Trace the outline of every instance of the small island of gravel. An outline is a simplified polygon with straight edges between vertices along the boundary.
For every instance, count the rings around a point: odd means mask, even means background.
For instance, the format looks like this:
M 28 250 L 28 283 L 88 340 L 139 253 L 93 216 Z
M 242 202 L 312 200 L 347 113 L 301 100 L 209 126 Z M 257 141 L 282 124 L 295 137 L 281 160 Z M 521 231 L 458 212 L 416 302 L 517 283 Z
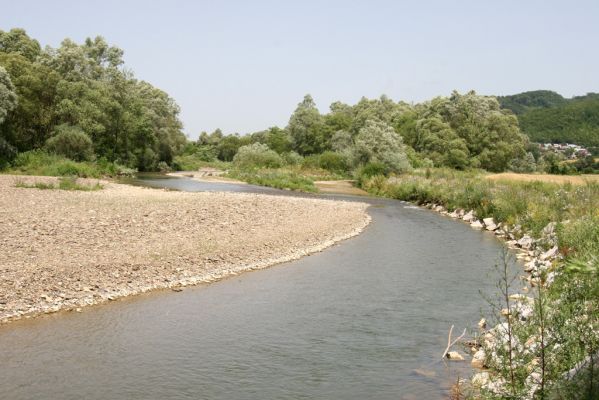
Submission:
M 251 194 L 219 193 L 182 193 L 103 182 L 101 191 L 44 190 L 20 187 L 42 182 L 54 183 L 57 178 L 41 177 L 20 177 L 4 175 L 0 177 L 0 195 L 3 206 L 0 213 L 3 222 L 0 226 L 0 322 L 6 322 L 24 317 L 66 309 L 73 309 L 151 290 L 208 282 L 245 271 L 262 268 L 315 252 L 359 233 L 371 220 L 366 212 L 367 205 L 362 203 Z

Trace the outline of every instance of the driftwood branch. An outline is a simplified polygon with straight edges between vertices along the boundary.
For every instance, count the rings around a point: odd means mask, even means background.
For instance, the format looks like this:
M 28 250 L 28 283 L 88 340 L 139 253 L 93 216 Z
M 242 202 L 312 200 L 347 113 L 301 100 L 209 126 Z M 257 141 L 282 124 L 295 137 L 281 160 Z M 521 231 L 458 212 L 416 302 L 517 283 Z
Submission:
M 441 358 L 444 359 L 452 346 L 456 343 L 461 339 L 463 338 L 466 333 L 466 329 L 464 329 L 463 333 L 458 337 L 454 340 L 452 342 L 452 334 L 454 326 L 455 325 L 452 325 L 449 331 L 448 340 L 448 344 Z

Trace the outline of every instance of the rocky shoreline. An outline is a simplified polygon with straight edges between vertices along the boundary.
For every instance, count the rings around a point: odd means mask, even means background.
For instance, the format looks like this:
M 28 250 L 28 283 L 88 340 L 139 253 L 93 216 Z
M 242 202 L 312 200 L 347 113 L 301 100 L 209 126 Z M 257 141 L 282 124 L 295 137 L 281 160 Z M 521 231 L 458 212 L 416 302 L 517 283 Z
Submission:
M 102 190 L 90 192 L 55 190 L 16 187 L 16 181 L 31 183 L 56 182 L 56 178 L 0 175 L 0 199 L 2 203 L 0 233 L 0 324 L 66 309 L 78 311 L 83 307 L 158 289 L 180 290 L 182 286 L 213 282 L 242 272 L 260 269 L 299 258 L 323 249 L 360 233 L 371 222 L 363 203 L 239 193 L 186 193 L 136 187 L 104 182 Z
M 534 311 L 535 299 L 527 295 L 531 288 L 536 287 L 540 273 L 546 273 L 544 284 L 549 285 L 554 281 L 556 274 L 554 267 L 563 257 L 559 252 L 556 231 L 557 224 L 553 222 L 547 224 L 542 231 L 541 237 L 535 239 L 530 232 L 523 231 L 522 227 L 517 225 L 511 226 L 502 222 L 498 222 L 491 218 L 478 219 L 474 210 L 467 211 L 460 209 L 450 211 L 441 205 L 426 202 L 423 206 L 448 217 L 468 223 L 473 229 L 488 231 L 504 242 L 509 248 L 516 252 L 516 258 L 522 262 L 524 275 L 520 275 L 520 279 L 524 284 L 519 293 L 514 293 L 509 296 L 510 302 L 510 309 L 501 310 L 502 317 L 510 314 L 522 321 L 528 321 L 533 315 Z M 482 319 L 478 324 L 480 340 L 468 340 L 463 343 L 471 355 L 470 361 L 473 368 L 481 370 L 473 375 L 469 381 L 464 381 L 459 384 L 468 386 L 475 390 L 484 390 L 500 394 L 505 390 L 501 381 L 494 381 L 491 377 L 492 372 L 487 369 L 489 362 L 497 363 L 498 348 L 508 342 L 506 322 L 502 322 L 488 329 L 486 320 Z M 536 365 L 527 365 L 530 374 L 527 380 L 530 387 L 531 399 L 537 387 L 535 382 L 539 381 Z M 446 358 L 461 361 L 467 358 L 458 352 L 450 352 Z M 524 345 L 534 346 L 533 342 Z

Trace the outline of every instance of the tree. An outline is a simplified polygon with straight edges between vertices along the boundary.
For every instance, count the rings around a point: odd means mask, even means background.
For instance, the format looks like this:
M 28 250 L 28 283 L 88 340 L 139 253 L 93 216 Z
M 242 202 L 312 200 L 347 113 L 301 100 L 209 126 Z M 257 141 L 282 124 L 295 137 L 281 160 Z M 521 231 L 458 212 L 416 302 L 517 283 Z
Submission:
M 368 120 L 355 138 L 355 143 L 356 153 L 359 159 L 363 163 L 379 163 L 383 164 L 392 172 L 401 173 L 410 170 L 411 166 L 406 155 L 401 136 L 396 133 L 392 127 L 383 122 L 374 120 Z
M 65 124 L 56 127 L 55 131 L 55 135 L 50 138 L 46 143 L 46 148 L 51 152 L 62 155 L 76 161 L 81 161 L 90 160 L 93 156 L 93 143 L 89 136 L 78 127 Z
M 306 155 L 319 153 L 326 149 L 326 128 L 323 118 L 320 114 L 311 96 L 308 93 L 298 105 L 291 117 L 287 128 L 293 144 L 293 149 L 302 155 Z
M 258 168 L 262 167 L 273 168 L 277 168 L 283 166 L 283 158 L 273 150 L 269 149 L 267 145 L 259 143 L 254 143 L 252 144 L 240 147 L 237 153 L 233 159 L 233 163 L 236 167 L 247 168 Z
M 41 52 L 41 47 L 38 41 L 30 38 L 24 29 L 15 28 L 7 32 L 0 30 L 0 52 L 7 53 L 15 53 L 20 55 L 31 61 L 35 61 Z
M 4 122 L 9 112 L 11 112 L 17 105 L 17 97 L 14 86 L 7 71 L 2 67 L 0 67 L 0 125 Z

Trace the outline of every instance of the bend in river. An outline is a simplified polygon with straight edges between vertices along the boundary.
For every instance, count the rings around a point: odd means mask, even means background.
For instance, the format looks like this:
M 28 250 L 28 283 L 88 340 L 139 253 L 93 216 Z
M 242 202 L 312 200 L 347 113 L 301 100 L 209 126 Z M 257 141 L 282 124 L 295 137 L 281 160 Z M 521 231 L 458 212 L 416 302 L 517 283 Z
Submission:
M 209 285 L 188 288 L 182 293 L 158 292 L 87 309 L 82 313 L 62 313 L 27 321 L 19 321 L 0 329 L 0 356 L 3 361 L 0 388 L 7 399 L 59 398 L 64 399 L 231 399 L 298 399 L 305 398 L 386 399 L 444 398 L 451 382 L 467 373 L 469 362 L 445 364 L 438 360 L 446 344 L 448 328 L 455 323 L 456 329 L 473 328 L 485 303 L 478 291 L 494 293 L 494 266 L 501 252 L 501 244 L 490 234 L 473 230 L 467 225 L 399 201 L 357 198 L 371 203 L 372 222 L 362 234 L 312 256 L 264 270 L 244 274 Z M 142 184 L 184 190 L 226 190 L 281 194 L 285 192 L 245 185 L 207 184 L 186 179 L 148 179 Z

